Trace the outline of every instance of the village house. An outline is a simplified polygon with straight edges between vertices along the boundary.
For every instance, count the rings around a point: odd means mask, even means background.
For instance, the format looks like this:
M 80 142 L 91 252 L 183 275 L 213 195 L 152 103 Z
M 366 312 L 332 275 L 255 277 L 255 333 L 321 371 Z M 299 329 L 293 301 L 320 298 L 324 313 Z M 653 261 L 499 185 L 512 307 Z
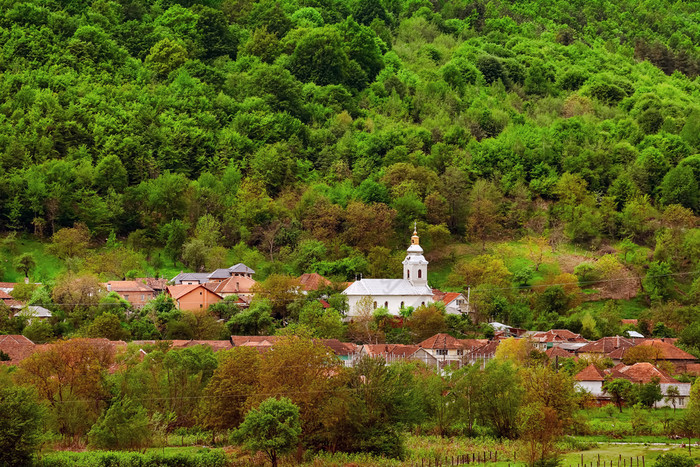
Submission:
M 321 275 L 317 273 L 305 273 L 298 277 L 297 280 L 300 285 L 302 293 L 307 294 L 308 292 L 315 291 L 332 286 L 332 282 Z
M 176 285 L 167 287 L 167 292 L 173 299 L 176 303 L 176 307 L 181 310 L 192 311 L 202 311 L 207 310 L 209 306 L 222 300 L 222 296 L 199 284 L 193 284 L 191 285 Z
M 680 373 L 688 371 L 697 360 L 694 356 L 680 349 L 671 343 L 664 339 L 645 339 L 637 344 L 635 347 L 639 347 L 644 349 L 648 349 L 648 354 L 657 364 L 663 360 L 672 364 L 676 372 Z M 620 360 L 626 357 L 624 352 Z
M 235 295 L 244 302 L 245 306 L 249 304 L 254 294 L 253 287 L 257 282 L 248 276 L 232 276 L 220 281 L 210 281 L 203 286 L 223 297 Z
M 220 282 L 231 277 L 246 278 L 251 279 L 255 271 L 242 263 L 237 263 L 237 264 L 226 269 L 218 269 L 212 272 L 196 273 L 187 273 L 181 272 L 170 281 L 175 285 L 187 285 L 204 284 L 210 282 Z
M 566 329 L 553 329 L 545 332 L 535 332 L 529 335 L 528 338 L 537 349 L 543 352 L 552 347 L 559 346 L 570 350 L 581 347 L 590 341 L 580 335 Z
M 141 308 L 148 302 L 154 299 L 157 293 L 149 286 L 142 282 L 134 280 L 129 281 L 110 281 L 105 284 L 105 289 L 109 292 L 115 292 L 123 299 L 127 301 L 135 308 Z
M 469 304 L 463 294 L 456 292 L 443 292 L 437 289 L 432 289 L 433 294 L 432 301 L 436 303 L 442 303 L 445 307 L 446 314 L 463 315 L 467 315 L 470 313 Z
M 497 349 L 501 341 L 498 339 L 494 339 L 479 347 L 472 348 L 472 350 L 466 353 L 464 360 L 465 364 L 472 364 L 479 363 L 482 368 L 492 359 L 494 358 Z
M 632 340 L 619 336 L 605 337 L 596 341 L 590 342 L 577 349 L 575 353 L 578 357 L 585 358 L 591 361 L 600 360 L 606 358 L 611 358 L 614 363 L 619 363 L 625 350 L 626 350 L 636 345 Z
M 439 333 L 419 343 L 419 347 L 423 349 L 437 360 L 443 362 L 458 362 L 461 364 L 465 355 L 465 345 L 459 340 L 445 333 Z
M 626 379 L 635 384 L 646 384 L 656 380 L 659 384 L 664 399 L 656 403 L 656 406 L 672 406 L 672 402 L 664 400 L 670 387 L 678 388 L 679 396 L 676 402 L 676 408 L 686 408 L 691 386 L 691 383 L 682 383 L 672 377 L 662 370 L 647 362 L 643 362 L 628 366 L 622 364 L 610 369 L 601 370 L 592 364 L 574 376 L 577 386 L 589 393 L 600 403 L 605 403 L 611 400 L 610 395 L 604 391 L 603 386 L 606 380 L 619 379 Z
M 433 293 L 427 282 L 427 270 L 428 262 L 423 255 L 423 250 L 419 244 L 419 238 L 414 228 L 411 244 L 407 250 L 407 255 L 403 262 L 403 279 L 358 279 L 342 292 L 348 296 L 348 302 L 349 308 L 348 317 L 351 318 L 367 311 L 381 307 L 386 308 L 391 315 L 398 316 L 403 307 L 417 307 L 433 302 Z M 370 310 L 364 310 L 365 303 L 370 306 Z

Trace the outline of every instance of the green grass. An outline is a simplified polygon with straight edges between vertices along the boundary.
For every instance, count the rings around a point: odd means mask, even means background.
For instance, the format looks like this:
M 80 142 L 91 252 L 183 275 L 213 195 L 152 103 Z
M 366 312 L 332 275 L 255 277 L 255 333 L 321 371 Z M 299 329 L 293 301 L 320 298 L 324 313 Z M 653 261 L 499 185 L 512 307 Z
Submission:
M 65 270 L 65 264 L 60 259 L 46 251 L 46 244 L 28 236 L 17 237 L 16 244 L 16 252 L 14 256 L 10 254 L 7 250 L 0 250 L 0 256 L 2 259 L 2 268 L 0 268 L 0 273 L 2 273 L 2 280 L 8 282 L 22 282 L 24 278 L 23 274 L 15 269 L 13 264 L 14 258 L 26 253 L 31 253 L 34 257 L 37 266 L 30 273 L 30 279 L 35 282 L 48 282 Z

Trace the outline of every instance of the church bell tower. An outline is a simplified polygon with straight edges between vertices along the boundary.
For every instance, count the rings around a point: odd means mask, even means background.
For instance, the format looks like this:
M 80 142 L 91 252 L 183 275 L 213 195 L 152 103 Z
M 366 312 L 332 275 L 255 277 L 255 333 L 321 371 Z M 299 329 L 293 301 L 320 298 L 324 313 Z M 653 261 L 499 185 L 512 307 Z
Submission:
M 411 281 L 413 286 L 427 286 L 427 270 L 428 262 L 423 255 L 423 250 L 419 244 L 419 237 L 417 233 L 416 225 L 414 222 L 414 231 L 411 239 L 411 243 L 407 250 L 407 255 L 403 263 L 403 279 Z

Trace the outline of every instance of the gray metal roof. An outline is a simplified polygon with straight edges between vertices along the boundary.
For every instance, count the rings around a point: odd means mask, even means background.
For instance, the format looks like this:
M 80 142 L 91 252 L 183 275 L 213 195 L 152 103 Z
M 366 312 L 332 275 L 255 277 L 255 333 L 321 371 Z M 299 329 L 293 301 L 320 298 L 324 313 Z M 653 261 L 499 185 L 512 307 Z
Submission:
M 432 298 L 432 290 L 427 286 L 414 286 L 410 280 L 400 279 L 361 279 L 350 285 L 343 293 L 347 295 L 374 296 L 389 296 L 393 295 L 400 296 L 406 296 L 410 295 L 417 296 L 429 296 Z
M 216 269 L 216 270 L 209 274 L 207 278 L 214 279 L 223 279 L 227 278 L 231 276 L 231 271 L 228 269 Z
M 48 318 L 52 316 L 51 311 L 41 306 L 30 305 L 23 308 L 20 312 L 20 314 L 27 317 L 44 318 Z
M 199 281 L 199 283 L 204 283 L 209 282 L 209 273 L 180 273 L 171 281 L 176 285 L 181 285 L 182 281 Z
M 232 273 L 241 273 L 254 274 L 255 272 L 254 270 L 242 263 L 238 263 L 235 265 L 227 269 Z

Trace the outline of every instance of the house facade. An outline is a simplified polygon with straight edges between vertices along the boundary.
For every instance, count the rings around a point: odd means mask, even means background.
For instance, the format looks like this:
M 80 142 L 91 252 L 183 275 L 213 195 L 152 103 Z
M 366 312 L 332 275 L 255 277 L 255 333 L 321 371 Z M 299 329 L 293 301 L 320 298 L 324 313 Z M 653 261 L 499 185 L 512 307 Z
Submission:
M 222 296 L 208 289 L 200 284 L 195 284 L 191 285 L 167 286 L 167 292 L 173 299 L 176 303 L 177 308 L 181 310 L 192 311 L 203 311 L 209 308 L 209 306 L 222 300 Z
M 423 250 L 419 244 L 419 238 L 415 229 L 411 240 L 411 244 L 407 250 L 407 255 L 403 262 L 403 279 L 361 279 L 356 281 L 342 292 L 348 297 L 348 318 L 363 314 L 365 306 L 370 306 L 372 310 L 383 306 L 393 315 L 398 316 L 403 307 L 419 307 L 433 302 L 433 293 L 427 282 L 427 270 L 428 262 L 423 255 Z
M 134 308 L 141 308 L 149 301 L 155 298 L 156 292 L 150 287 L 144 283 L 137 281 L 110 281 L 105 283 L 105 287 L 108 292 L 115 292 L 122 298 L 130 303 Z

